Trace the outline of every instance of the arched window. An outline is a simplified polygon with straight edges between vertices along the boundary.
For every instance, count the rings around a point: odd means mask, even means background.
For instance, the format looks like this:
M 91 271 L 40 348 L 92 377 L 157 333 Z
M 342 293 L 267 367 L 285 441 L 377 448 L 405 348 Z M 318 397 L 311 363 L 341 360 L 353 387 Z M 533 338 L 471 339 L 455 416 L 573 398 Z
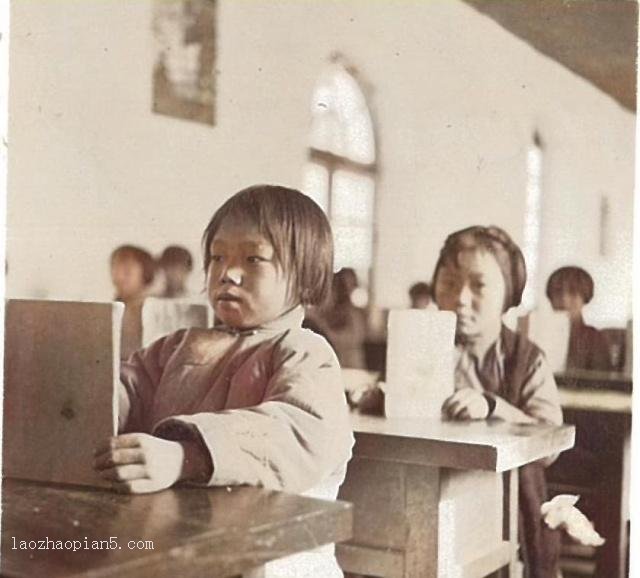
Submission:
M 304 173 L 303 190 L 321 206 L 330 219 L 334 233 L 335 251 L 335 268 L 350 267 L 356 271 L 361 285 L 368 287 L 373 259 L 375 182 L 376 168 L 376 149 L 372 119 L 363 93 L 353 75 L 337 56 L 321 75 L 314 89 L 311 110 L 311 129 L 308 158 Z

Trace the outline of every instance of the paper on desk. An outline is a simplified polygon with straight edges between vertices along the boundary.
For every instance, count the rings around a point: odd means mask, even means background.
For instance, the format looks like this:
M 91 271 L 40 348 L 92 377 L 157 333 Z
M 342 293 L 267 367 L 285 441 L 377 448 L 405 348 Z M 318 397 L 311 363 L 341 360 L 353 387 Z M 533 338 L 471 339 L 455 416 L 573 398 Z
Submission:
M 388 327 L 387 366 L 387 381 L 385 389 L 385 414 L 389 417 L 440 417 L 442 404 L 454 391 L 454 362 L 456 315 L 450 311 L 413 310 L 395 310 L 390 312 Z
M 528 330 L 528 338 L 541 347 L 545 354 L 553 373 L 561 372 L 566 369 L 566 365 L 570 332 L 570 324 L 568 314 L 562 311 L 555 312 L 549 307 L 541 304 L 539 308 L 529 313 Z

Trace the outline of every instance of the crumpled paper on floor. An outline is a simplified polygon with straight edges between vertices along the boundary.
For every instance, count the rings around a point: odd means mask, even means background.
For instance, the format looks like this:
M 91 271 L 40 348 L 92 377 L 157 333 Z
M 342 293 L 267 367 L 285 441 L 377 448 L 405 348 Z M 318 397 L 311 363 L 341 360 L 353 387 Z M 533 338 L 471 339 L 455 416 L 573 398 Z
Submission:
M 576 495 L 566 495 L 562 494 L 555 497 L 551 500 L 542 504 L 541 509 L 541 513 L 546 524 L 552 529 L 561 529 L 566 531 L 569 536 L 577 542 L 583 545 L 596 547 L 604 544 L 605 540 L 595 529 L 592 523 L 575 505 L 580 497 Z

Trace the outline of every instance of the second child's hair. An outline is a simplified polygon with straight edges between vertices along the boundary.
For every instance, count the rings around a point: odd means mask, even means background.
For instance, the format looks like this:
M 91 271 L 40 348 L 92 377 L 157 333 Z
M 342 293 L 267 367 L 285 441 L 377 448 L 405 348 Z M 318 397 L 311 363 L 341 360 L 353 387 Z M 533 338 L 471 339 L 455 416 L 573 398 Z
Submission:
M 211 259 L 211 245 L 219 229 L 225 221 L 235 220 L 256 226 L 262 235 L 272 244 L 277 261 L 288 280 L 290 296 L 304 305 L 320 306 L 326 303 L 331 293 L 331 285 L 333 274 L 333 243 L 330 225 L 324 213 L 314 201 L 299 191 L 287 187 L 271 185 L 257 185 L 239 191 L 224 203 L 215 213 L 205 230 L 202 238 L 205 274 L 209 267 Z
M 432 299 L 432 292 L 431 288 L 428 283 L 422 282 L 417 282 L 411 286 L 409 290 L 409 295 L 411 299 L 416 299 L 420 297 L 427 297 Z
M 551 300 L 554 296 L 559 295 L 566 291 L 570 294 L 581 296 L 585 304 L 589 303 L 593 297 L 594 291 L 594 283 L 592 277 L 588 272 L 581 268 L 573 266 L 567 266 L 556 270 L 548 279 L 546 290 L 547 297 Z
M 144 249 L 133 245 L 121 245 L 112 252 L 110 258 L 110 262 L 112 266 L 117 260 L 132 260 L 136 261 L 141 265 L 143 272 L 143 281 L 146 286 L 152 283 L 154 279 L 156 266 L 152 255 Z
M 435 287 L 440 270 L 445 263 L 451 261 L 456 262 L 460 253 L 464 251 L 481 250 L 488 252 L 494 256 L 502 272 L 505 283 L 505 302 L 503 310 L 520 305 L 527 277 L 524 257 L 519 247 L 503 229 L 495 226 L 473 226 L 448 235 L 436 265 L 433 277 L 433 286 Z
M 186 248 L 176 245 L 172 245 L 165 248 L 158 260 L 158 264 L 162 267 L 182 266 L 189 271 L 191 271 L 193 267 L 193 262 L 191 254 Z

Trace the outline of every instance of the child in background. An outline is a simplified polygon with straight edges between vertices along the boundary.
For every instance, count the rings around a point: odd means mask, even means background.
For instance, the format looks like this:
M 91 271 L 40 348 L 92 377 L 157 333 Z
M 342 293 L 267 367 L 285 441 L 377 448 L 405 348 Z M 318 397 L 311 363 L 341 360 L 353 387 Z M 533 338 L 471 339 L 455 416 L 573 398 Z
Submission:
M 135 353 L 121 368 L 120 430 L 123 434 L 106 441 L 97 451 L 95 468 L 118 488 L 134 493 L 154 492 L 182 481 L 212 485 L 248 484 L 335 500 L 350 457 L 353 440 L 339 365 L 334 353 L 323 338 L 301 327 L 305 306 L 320 305 L 329 295 L 332 276 L 333 246 L 329 222 L 316 204 L 302 193 L 282 187 L 262 185 L 242 190 L 226 202 L 214 215 L 204 233 L 203 246 L 208 295 L 220 325 L 213 328 L 180 330 Z M 342 576 L 331 546 L 268 564 L 268 576 L 335 578 Z
M 443 404 L 443 413 L 451 419 L 466 420 L 496 418 L 515 423 L 537 423 L 562 424 L 562 416 L 556 384 L 543 352 L 525 337 L 511 331 L 502 324 L 502 316 L 508 309 L 519 305 L 526 280 L 525 262 L 519 247 L 500 228 L 475 226 L 456 232 L 448 237 L 441 251 L 433 277 L 435 300 L 440 309 L 456 312 L 457 316 L 456 336 L 458 357 L 455 373 L 456 392 Z M 528 578 L 556 578 L 559 549 L 559 535 L 545 526 L 539 508 L 547 500 L 544 464 L 538 462 L 523 467 L 519 471 L 521 553 Z
M 125 307 L 122 323 L 122 329 L 120 355 L 122 359 L 127 359 L 134 351 L 140 347 L 142 335 L 141 311 L 147 291 L 154 279 L 155 265 L 153 258 L 145 249 L 131 245 L 123 245 L 113 251 L 110 258 L 111 279 L 115 289 L 115 300 L 123 302 Z
M 412 309 L 429 309 L 434 308 L 430 286 L 424 282 L 417 282 L 409 288 L 409 295 Z
M 594 296 L 594 281 L 586 270 L 573 266 L 567 266 L 556 270 L 547 281 L 546 294 L 554 310 L 567 312 L 570 322 L 570 332 L 567 359 L 567 369 L 607 371 L 612 369 L 607 340 L 599 330 L 585 323 L 581 313 Z M 609 417 L 597 412 L 576 412 L 572 417 L 572 422 L 576 427 L 575 445 L 571 450 L 563 453 L 549 470 L 550 481 L 558 485 L 597 489 L 607 487 L 610 472 L 616 469 L 615 460 L 608 459 L 610 447 Z M 600 490 L 586 493 L 579 505 L 595 522 L 597 527 L 606 527 L 610 514 L 600 497 Z
M 578 369 L 608 371 L 612 369 L 607 341 L 601 332 L 584 322 L 582 314 L 584 306 L 590 302 L 594 293 L 594 285 L 593 280 L 587 271 L 578 267 L 568 266 L 556 270 L 548 279 L 546 290 L 547 297 L 555 311 L 566 311 L 570 320 L 570 333 L 567 360 L 567 369 Z
M 333 347 L 342 367 L 365 369 L 364 345 L 367 329 L 366 311 L 353 303 L 352 296 L 358 285 L 357 275 L 352 268 L 342 268 L 333 276 L 331 300 L 331 305 L 324 310 L 321 317 L 316 320 L 322 331 Z
M 188 278 L 193 268 L 193 261 L 190 252 L 185 248 L 180 246 L 172 245 L 165 248 L 158 261 L 159 268 L 163 273 L 165 282 L 161 297 L 170 298 L 178 298 L 187 296 L 188 292 L 187 285 Z

